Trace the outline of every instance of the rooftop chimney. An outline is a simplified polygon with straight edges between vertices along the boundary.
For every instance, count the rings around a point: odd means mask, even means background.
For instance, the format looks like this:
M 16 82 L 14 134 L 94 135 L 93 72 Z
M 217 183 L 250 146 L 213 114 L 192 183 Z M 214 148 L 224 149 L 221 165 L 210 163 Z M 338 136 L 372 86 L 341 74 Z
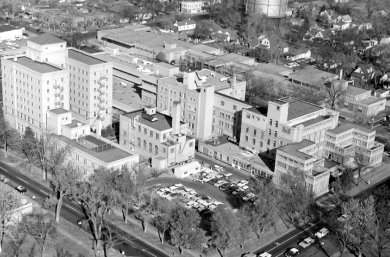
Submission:
M 146 113 L 146 114 L 151 115 L 157 114 L 156 113 L 156 107 L 148 106 L 144 108 Z

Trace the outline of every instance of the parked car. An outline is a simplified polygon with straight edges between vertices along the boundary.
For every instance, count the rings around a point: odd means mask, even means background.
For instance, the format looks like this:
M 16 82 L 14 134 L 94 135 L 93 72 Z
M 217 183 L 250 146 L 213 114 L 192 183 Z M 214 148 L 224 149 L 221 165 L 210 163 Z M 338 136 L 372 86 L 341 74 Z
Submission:
M 325 228 L 320 229 L 319 231 L 315 233 L 315 236 L 318 238 L 322 238 L 326 236 L 329 232 L 329 231 L 328 229 L 324 227 Z
M 289 250 L 288 248 L 284 254 L 286 257 L 293 257 L 299 254 L 301 252 L 296 248 L 289 248 Z
M 259 257 L 272 257 L 272 255 L 271 254 L 267 252 L 264 252 L 260 254 Z
M 18 186 L 15 188 L 18 192 L 22 193 L 26 193 L 27 192 L 27 188 L 26 190 L 23 186 Z
M 307 238 L 306 238 L 299 243 L 298 245 L 302 247 L 302 248 L 306 248 L 313 244 L 316 241 L 313 238 L 309 237 Z
M 2 181 L 4 183 L 8 183 L 9 181 L 10 180 L 3 175 L 0 175 L 0 181 Z

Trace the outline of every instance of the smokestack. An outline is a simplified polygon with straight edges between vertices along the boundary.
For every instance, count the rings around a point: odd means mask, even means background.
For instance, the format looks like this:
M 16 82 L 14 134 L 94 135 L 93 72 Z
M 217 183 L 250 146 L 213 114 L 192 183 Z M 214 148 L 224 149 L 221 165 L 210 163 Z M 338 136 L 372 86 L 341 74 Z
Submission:
M 341 69 L 339 75 L 339 80 L 342 80 L 343 76 L 343 69 Z
M 182 104 L 178 101 L 174 101 L 173 104 L 172 115 L 171 113 L 172 119 L 172 129 L 173 135 L 177 135 L 180 134 L 180 117 L 181 111 L 180 104 Z

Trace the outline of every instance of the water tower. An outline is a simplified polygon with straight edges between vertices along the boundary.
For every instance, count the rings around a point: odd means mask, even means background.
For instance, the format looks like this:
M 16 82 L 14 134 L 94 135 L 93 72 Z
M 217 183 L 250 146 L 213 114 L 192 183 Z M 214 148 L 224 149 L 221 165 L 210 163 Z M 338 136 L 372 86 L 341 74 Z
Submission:
M 288 0 L 247 0 L 247 13 L 252 14 L 256 13 L 264 15 L 268 18 L 273 19 L 281 19 L 286 18 L 288 2 Z

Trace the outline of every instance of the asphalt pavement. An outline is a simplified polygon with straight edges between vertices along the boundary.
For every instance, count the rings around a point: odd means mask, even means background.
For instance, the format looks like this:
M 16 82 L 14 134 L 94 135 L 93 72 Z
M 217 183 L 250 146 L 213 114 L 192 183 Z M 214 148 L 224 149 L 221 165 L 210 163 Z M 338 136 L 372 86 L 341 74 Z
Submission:
M 40 203 L 48 197 L 50 193 L 49 189 L 36 182 L 23 174 L 16 169 L 0 161 L 0 175 L 3 175 L 11 181 L 7 183 L 12 187 L 21 186 L 25 187 L 28 191 L 26 193 L 29 197 L 35 196 L 34 200 Z M 125 251 L 125 256 L 150 257 L 168 257 L 170 256 L 158 250 L 142 241 L 135 238 L 119 228 L 111 224 L 111 231 L 123 236 L 122 237 L 123 241 L 114 247 L 114 249 Z M 82 210 L 81 206 L 64 198 L 64 203 L 60 213 L 61 217 L 76 225 L 78 221 L 85 217 Z

